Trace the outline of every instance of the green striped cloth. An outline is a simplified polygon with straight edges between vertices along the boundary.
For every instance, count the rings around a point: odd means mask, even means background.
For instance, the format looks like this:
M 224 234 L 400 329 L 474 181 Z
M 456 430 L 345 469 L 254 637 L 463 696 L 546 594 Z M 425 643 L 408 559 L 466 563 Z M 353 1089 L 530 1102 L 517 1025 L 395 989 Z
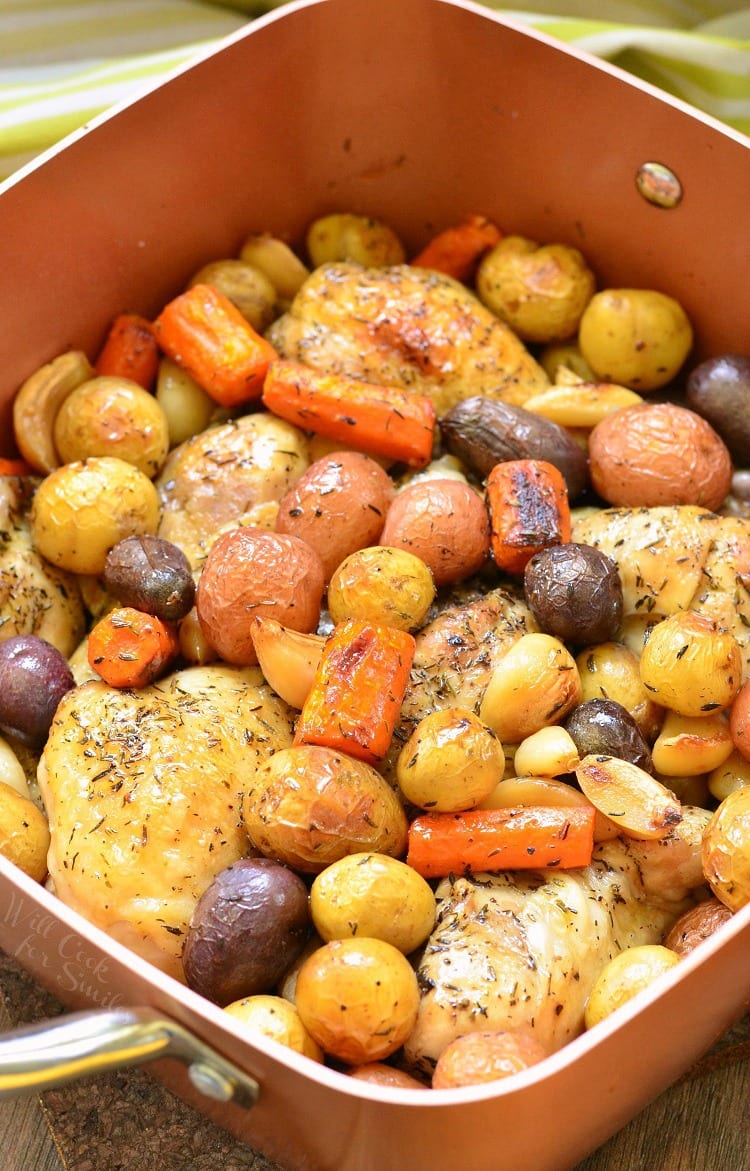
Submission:
M 268 3 L 241 0 L 0 0 L 0 181 L 44 150 L 113 104 L 142 92 L 170 71 L 259 14 L 282 5 L 283 0 Z M 555 37 L 608 60 L 723 121 L 743 134 L 750 135 L 750 7 L 736 0 L 714 0 L 702 3 L 689 0 L 536 0 L 531 11 L 488 0 L 485 6 L 504 12 Z

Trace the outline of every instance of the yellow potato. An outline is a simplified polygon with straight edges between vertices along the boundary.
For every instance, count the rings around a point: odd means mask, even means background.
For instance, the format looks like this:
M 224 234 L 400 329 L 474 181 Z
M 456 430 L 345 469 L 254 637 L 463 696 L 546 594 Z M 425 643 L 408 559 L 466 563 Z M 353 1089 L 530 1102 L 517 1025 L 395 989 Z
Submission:
M 47 873 L 47 855 L 50 843 L 50 835 L 47 820 L 35 803 L 4 782 L 0 782 L 0 854 L 7 858 L 37 882 L 43 881 Z
M 570 338 L 576 333 L 582 313 L 595 291 L 595 278 L 579 250 L 568 245 L 551 243 L 541 246 L 534 241 L 520 236 L 506 236 L 482 259 L 477 274 L 476 286 L 480 300 L 526 342 L 549 343 Z
M 596 980 L 585 1009 L 585 1025 L 587 1029 L 602 1021 L 614 1011 L 627 1003 L 636 995 L 650 986 L 655 980 L 680 962 L 680 955 L 663 945 L 640 945 L 625 949 L 608 962 Z
M 311 1036 L 303 1024 L 295 1005 L 281 997 L 268 994 L 258 994 L 235 1001 L 226 1006 L 224 1011 L 239 1022 L 251 1033 L 259 1033 L 317 1062 L 323 1062 L 323 1054 L 321 1048 Z
M 175 447 L 206 429 L 214 414 L 216 403 L 188 373 L 167 357 L 162 357 L 158 370 L 155 396 L 164 413 L 168 427 L 170 447 Z
M 450 707 L 431 712 L 420 721 L 399 754 L 396 771 L 399 786 L 407 801 L 424 809 L 440 812 L 454 812 L 474 808 L 488 797 L 502 777 L 505 769 L 505 757 L 502 744 L 492 730 L 467 708 Z
M 732 791 L 721 803 L 712 818 L 703 837 L 702 856 L 704 874 L 713 892 L 726 906 L 735 911 L 750 902 L 750 786 L 742 786 Z
M 159 519 L 159 501 L 156 487 L 145 474 L 131 464 L 114 457 L 97 457 L 64 465 L 54 471 L 41 482 L 34 497 L 31 513 L 32 541 L 39 553 L 58 567 L 79 574 L 101 574 L 108 551 L 124 537 L 142 534 L 155 534 Z
M 276 291 L 268 276 L 245 260 L 232 258 L 211 262 L 200 269 L 189 282 L 189 287 L 199 284 L 209 284 L 216 288 L 228 298 L 257 332 L 263 333 L 275 317 Z
M 416 871 L 403 862 L 384 854 L 357 852 L 334 862 L 314 879 L 310 893 L 310 909 L 315 928 L 323 940 L 370 937 L 383 940 L 408 955 L 426 941 L 434 925 L 436 916 L 436 900 L 431 887 Z
M 731 633 L 722 629 L 709 618 L 692 611 L 683 611 L 670 615 L 653 628 L 640 656 L 640 677 L 645 687 L 656 702 L 684 716 L 704 717 L 729 706 L 739 690 L 742 682 L 742 658 L 739 644 Z M 706 766 L 705 772 L 720 762 L 716 761 Z
M 420 999 L 416 975 L 407 958 L 391 944 L 372 938 L 331 940 L 309 956 L 298 972 L 295 994 L 296 1006 L 304 1025 L 325 1052 L 351 1065 L 383 1060 L 400 1048 L 414 1027 Z
M 167 418 L 158 400 L 144 388 L 126 378 L 103 376 L 88 380 L 74 389 L 61 405 L 55 419 L 53 433 L 56 448 L 63 464 L 94 457 L 116 457 L 132 464 L 151 479 L 161 470 L 169 451 L 169 430 Z
M 582 688 L 582 702 L 595 699 L 609 699 L 623 706 L 635 720 L 647 741 L 651 743 L 657 735 L 663 721 L 664 711 L 651 697 L 642 682 L 639 670 L 639 656 L 624 643 L 611 641 L 586 648 L 578 654 L 576 659 Z
M 642 393 L 654 390 L 669 383 L 681 369 L 692 347 L 693 333 L 691 324 L 681 305 L 672 297 L 654 290 L 631 288 L 610 288 L 594 294 L 585 309 L 581 318 L 578 336 L 579 347 L 584 358 L 599 378 L 624 385 Z
M 334 622 L 339 622 L 347 618 L 357 618 L 410 631 L 418 628 L 424 621 L 435 596 L 435 584 L 431 571 L 421 558 L 406 550 L 383 546 L 371 546 L 352 553 L 343 560 L 335 571 L 328 586 L 327 601 L 329 611 Z
M 306 240 L 307 248 L 311 263 L 315 267 L 334 261 L 353 261 L 366 266 L 398 265 L 404 263 L 406 257 L 402 243 L 390 227 L 381 221 L 367 216 L 345 213 L 334 213 L 317 219 L 309 227 Z

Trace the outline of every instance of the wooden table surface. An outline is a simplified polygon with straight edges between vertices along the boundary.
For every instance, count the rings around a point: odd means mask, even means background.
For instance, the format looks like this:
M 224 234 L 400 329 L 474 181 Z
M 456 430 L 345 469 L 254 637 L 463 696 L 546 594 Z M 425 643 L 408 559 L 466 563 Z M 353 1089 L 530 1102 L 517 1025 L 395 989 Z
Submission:
M 242 1144 L 191 1109 L 143 1071 L 136 1069 L 85 1080 L 41 1095 L 0 1101 L 0 1171 L 285 1171 Z M 747 1171 L 750 1166 L 750 1014 L 719 1042 L 690 1072 L 594 1154 L 578 1166 L 574 1171 Z M 0 1029 L 58 1014 L 62 1008 L 9 958 L 0 953 Z M 383 1171 L 408 1171 L 400 1167 Z

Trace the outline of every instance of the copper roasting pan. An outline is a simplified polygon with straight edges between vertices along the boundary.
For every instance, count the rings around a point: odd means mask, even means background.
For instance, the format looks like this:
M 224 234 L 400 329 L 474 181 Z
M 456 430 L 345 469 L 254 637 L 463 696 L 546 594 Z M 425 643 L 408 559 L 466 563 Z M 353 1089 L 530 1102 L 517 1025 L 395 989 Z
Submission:
M 0 392 L 3 434 L 8 435 L 12 393 L 31 371 L 69 347 L 95 353 L 114 314 L 127 307 L 151 315 L 207 260 L 234 254 L 249 231 L 266 230 L 299 238 L 310 219 L 329 210 L 365 211 L 386 218 L 415 252 L 431 232 L 474 210 L 486 213 L 510 231 L 579 245 L 596 269 L 600 284 L 654 287 L 679 297 L 696 326 L 696 359 L 714 352 L 748 352 L 750 141 L 625 74 L 470 4 L 436 0 L 321 0 L 291 6 L 248 27 L 144 97 L 103 117 L 0 188 Z M 271 1042 L 249 1042 L 225 1014 L 108 938 L 0 858 L 0 944 L 70 1008 L 88 1012 L 33 1038 L 5 1039 L 0 1049 L 0 1090 L 18 1086 L 20 1064 L 29 1088 L 74 1074 L 158 1058 L 153 1071 L 192 1104 L 291 1171 L 451 1171 L 458 1165 L 477 1171 L 564 1171 L 599 1146 L 702 1055 L 750 1004 L 750 906 L 634 1003 L 542 1064 L 509 1081 L 455 1091 L 402 1091 L 356 1083 Z M 635 183 L 640 167 L 653 161 L 668 166 L 681 184 L 682 199 L 670 210 L 644 199 Z

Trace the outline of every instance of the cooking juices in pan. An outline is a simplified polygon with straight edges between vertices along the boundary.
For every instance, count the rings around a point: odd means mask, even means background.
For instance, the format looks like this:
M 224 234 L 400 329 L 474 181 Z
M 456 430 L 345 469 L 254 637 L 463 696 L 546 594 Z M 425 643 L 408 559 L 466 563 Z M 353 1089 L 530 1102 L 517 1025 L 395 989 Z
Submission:
M 726 353 L 692 364 L 693 326 L 679 302 L 657 289 L 601 287 L 584 254 L 565 243 L 528 240 L 478 214 L 444 228 L 414 257 L 386 222 L 347 211 L 316 218 L 297 252 L 281 239 L 254 233 L 233 258 L 211 258 L 152 320 L 124 309 L 96 354 L 66 351 L 29 376 L 14 400 L 17 458 L 0 467 L 6 518 L 4 637 L 0 656 L 4 853 L 98 926 L 255 1029 L 351 1076 L 440 1089 L 504 1077 L 544 1059 L 647 987 L 750 900 L 750 807 L 748 715 L 750 521 L 744 499 L 749 444 L 741 425 L 750 395 L 750 358 Z

